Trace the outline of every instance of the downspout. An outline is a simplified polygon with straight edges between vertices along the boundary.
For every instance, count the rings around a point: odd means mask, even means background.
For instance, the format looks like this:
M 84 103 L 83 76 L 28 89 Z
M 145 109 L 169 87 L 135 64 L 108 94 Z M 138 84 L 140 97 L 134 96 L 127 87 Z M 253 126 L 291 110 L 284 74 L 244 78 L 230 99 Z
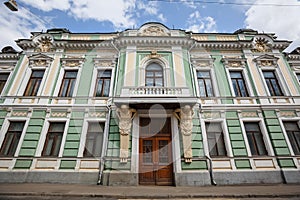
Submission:
M 116 89 L 117 85 L 117 79 L 119 74 L 119 70 L 118 70 L 120 63 L 121 54 L 120 50 L 116 47 L 113 40 L 112 39 L 111 44 L 117 51 L 118 53 L 118 59 L 115 71 L 114 85 L 113 90 L 113 97 L 114 97 L 116 96 L 117 88 Z
M 217 185 L 217 184 L 214 179 L 213 169 L 212 162 L 212 158 L 211 160 L 210 156 L 205 156 L 208 160 L 209 161 L 208 164 L 208 168 L 210 176 L 211 184 L 215 186 Z
M 105 130 L 103 138 L 103 145 L 100 159 L 99 168 L 99 172 L 98 176 L 97 185 L 99 185 L 103 184 L 102 180 L 103 170 L 104 172 L 105 156 L 107 148 L 108 139 L 109 129 L 110 122 L 111 110 L 111 105 L 109 104 L 105 107 L 107 107 L 108 113 L 106 120 L 105 126 Z
M 190 67 L 190 71 L 192 79 L 193 93 L 194 91 L 195 96 L 197 95 L 195 83 L 195 79 L 194 74 L 193 66 L 191 62 L 191 59 L 190 52 L 195 46 L 197 42 L 195 40 L 193 44 L 190 48 L 189 47 L 187 54 L 188 52 L 188 59 Z

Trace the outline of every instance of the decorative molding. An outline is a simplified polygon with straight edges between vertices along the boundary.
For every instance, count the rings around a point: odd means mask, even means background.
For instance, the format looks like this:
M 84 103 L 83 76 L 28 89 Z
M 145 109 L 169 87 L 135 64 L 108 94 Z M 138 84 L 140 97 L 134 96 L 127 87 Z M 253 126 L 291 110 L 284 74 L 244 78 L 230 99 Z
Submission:
M 254 41 L 253 44 L 253 49 L 250 51 L 255 52 L 262 53 L 269 52 L 273 51 L 271 50 L 272 44 L 271 46 L 270 40 L 265 37 L 255 37 L 253 41 Z
M 97 67 L 115 67 L 116 63 L 116 61 L 115 57 L 111 56 L 109 57 L 98 57 L 93 59 L 94 63 L 94 66 Z
M 39 54 L 33 55 L 29 57 L 28 56 L 29 62 L 29 67 L 35 68 L 33 67 L 50 67 L 51 64 L 53 60 L 54 59 L 50 57 L 42 54 L 40 52 Z
M 98 118 L 105 118 L 106 116 L 106 112 L 105 111 L 99 112 L 101 111 L 97 112 L 98 111 L 94 112 L 89 112 L 89 117 Z
M 280 116 L 283 117 L 296 117 L 296 113 L 293 111 L 280 111 Z
M 82 67 L 83 63 L 84 63 L 85 59 L 81 57 L 66 57 L 68 58 L 63 58 L 59 59 L 61 60 L 62 67 Z
M 191 55 L 191 62 L 193 66 L 193 67 L 198 68 L 207 67 L 211 68 L 213 67 L 214 59 L 209 56 L 208 57 L 193 55 Z
M 259 66 L 262 67 L 277 67 L 277 61 L 280 59 L 272 55 L 265 54 L 265 55 L 260 56 L 252 60 Z
M 35 39 L 34 37 L 33 41 L 35 44 L 35 52 L 40 52 L 45 53 L 52 52 L 54 51 L 53 44 L 53 36 L 49 34 L 40 34 L 42 35 L 38 35 Z
M 216 119 L 221 118 L 221 114 L 218 112 L 204 112 L 203 115 L 204 118 L 207 119 Z
M 142 36 L 169 36 L 170 34 L 168 29 L 162 25 L 160 24 L 146 24 L 148 25 L 144 25 L 139 31 L 139 34 L 137 35 Z
M 12 117 L 27 117 L 29 112 L 27 111 L 21 110 L 23 111 L 13 110 L 11 114 Z
M 241 58 L 240 56 L 236 57 L 223 57 L 221 61 L 223 62 L 226 67 L 231 68 L 236 68 L 245 67 L 246 65 L 246 60 L 245 58 Z
M 243 112 L 241 113 L 241 117 L 258 117 L 258 113 L 255 111 L 249 111 L 247 112 Z
M 67 117 L 67 112 L 63 111 L 59 111 L 55 112 L 52 111 L 51 113 L 51 117 Z

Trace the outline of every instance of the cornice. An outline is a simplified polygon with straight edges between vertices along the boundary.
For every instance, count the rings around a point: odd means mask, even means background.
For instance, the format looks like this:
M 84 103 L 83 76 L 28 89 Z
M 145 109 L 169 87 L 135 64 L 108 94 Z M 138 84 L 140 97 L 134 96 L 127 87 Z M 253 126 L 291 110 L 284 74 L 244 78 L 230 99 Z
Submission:
M 20 54 L 10 53 L 0 53 L 0 59 L 3 60 L 18 60 L 20 56 L 18 55 Z

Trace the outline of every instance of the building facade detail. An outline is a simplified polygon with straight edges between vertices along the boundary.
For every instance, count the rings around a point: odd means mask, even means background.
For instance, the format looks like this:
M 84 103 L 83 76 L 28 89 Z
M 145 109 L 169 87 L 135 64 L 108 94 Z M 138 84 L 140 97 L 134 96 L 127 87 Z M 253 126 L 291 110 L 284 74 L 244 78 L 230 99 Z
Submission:
M 73 33 L 66 29 L 50 29 L 44 32 L 33 32 L 30 38 L 20 39 L 15 41 L 22 51 L 17 51 L 10 47 L 4 47 L 0 54 L 0 182 L 94 183 L 111 186 L 116 185 L 162 185 L 191 186 L 239 184 L 270 184 L 275 183 L 300 184 L 300 154 L 300 52 L 299 47 L 289 53 L 283 52 L 292 42 L 278 39 L 271 33 L 262 33 L 249 29 L 241 29 L 233 33 L 192 33 L 184 30 L 170 29 L 161 23 L 147 23 L 136 29 L 130 29 L 113 33 Z

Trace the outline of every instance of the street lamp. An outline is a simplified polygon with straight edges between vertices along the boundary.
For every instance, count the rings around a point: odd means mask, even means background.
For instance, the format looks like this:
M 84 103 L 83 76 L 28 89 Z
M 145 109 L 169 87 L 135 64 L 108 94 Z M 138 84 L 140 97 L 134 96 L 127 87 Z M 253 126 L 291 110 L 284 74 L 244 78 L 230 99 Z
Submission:
M 4 3 L 6 6 L 7 7 L 12 11 L 18 11 L 18 7 L 17 4 L 15 0 L 9 0 Z

